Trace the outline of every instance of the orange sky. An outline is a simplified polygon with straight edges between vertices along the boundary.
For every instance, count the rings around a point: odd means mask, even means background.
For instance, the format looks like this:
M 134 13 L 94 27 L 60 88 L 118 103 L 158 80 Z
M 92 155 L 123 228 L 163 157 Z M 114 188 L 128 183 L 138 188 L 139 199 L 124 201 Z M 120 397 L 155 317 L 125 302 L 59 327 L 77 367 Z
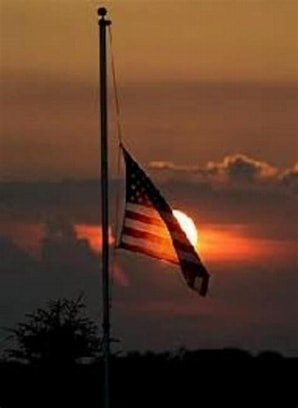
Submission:
M 297 2 L 290 0 L 265 0 L 249 1 L 227 0 L 180 1 L 170 0 L 130 0 L 122 1 L 112 0 L 100 2 L 109 8 L 113 24 L 115 46 L 121 79 L 126 81 L 168 79 L 184 81 L 185 77 L 197 80 L 224 80 L 297 81 Z M 97 44 L 96 8 L 99 2 L 90 0 L 83 1 L 76 0 L 5 0 L 1 1 L 2 65 L 5 70 L 14 70 L 18 72 L 37 72 L 60 77 L 92 80 L 92 76 L 96 76 Z
M 153 160 L 169 160 L 183 164 L 219 159 L 230 153 L 245 153 L 287 167 L 292 165 L 297 156 L 297 96 L 294 84 L 297 80 L 297 2 L 290 0 L 260 0 L 252 1 L 222 0 L 214 1 L 134 0 L 118 1 L 106 1 L 113 23 L 113 40 L 116 62 L 123 130 L 126 140 L 134 149 L 140 160 L 146 163 Z M 89 0 L 2 0 L 1 5 L 1 117 L 0 172 L 3 180 L 81 178 L 96 177 L 98 173 L 98 112 L 97 101 L 98 61 L 97 2 Z M 111 168 L 115 173 L 116 136 L 112 104 L 111 100 Z M 242 85 L 254 82 L 258 85 Z
M 196 249 L 204 261 L 216 264 L 226 262 L 236 262 L 252 263 L 274 261 L 276 263 L 293 260 L 295 263 L 297 244 L 297 240 L 286 240 L 288 241 L 253 236 L 249 231 L 248 227 L 244 225 L 234 225 L 202 224 L 199 228 L 199 240 L 196 246 Z M 1 234 L 11 237 L 15 243 L 38 259 L 40 258 L 42 241 L 45 235 L 45 227 L 41 224 L 30 224 L 18 222 L 0 223 Z M 91 248 L 98 254 L 101 250 L 101 231 L 98 225 L 84 224 L 76 224 L 75 229 L 78 239 L 87 239 Z M 112 248 L 115 239 L 110 230 L 110 243 Z

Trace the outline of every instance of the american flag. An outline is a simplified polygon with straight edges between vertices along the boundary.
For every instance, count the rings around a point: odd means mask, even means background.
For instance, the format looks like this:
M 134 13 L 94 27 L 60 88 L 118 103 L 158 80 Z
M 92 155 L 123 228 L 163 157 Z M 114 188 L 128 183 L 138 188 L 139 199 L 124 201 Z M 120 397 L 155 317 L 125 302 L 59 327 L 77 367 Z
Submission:
M 150 179 L 131 156 L 123 146 L 121 146 L 124 157 L 126 172 L 126 198 L 123 225 L 118 246 L 120 248 L 143 254 L 179 265 L 188 286 L 192 289 L 198 291 L 200 295 L 205 296 L 207 292 L 208 286 L 209 275 L 193 246 L 190 242 L 176 219 L 170 206 L 162 196 Z

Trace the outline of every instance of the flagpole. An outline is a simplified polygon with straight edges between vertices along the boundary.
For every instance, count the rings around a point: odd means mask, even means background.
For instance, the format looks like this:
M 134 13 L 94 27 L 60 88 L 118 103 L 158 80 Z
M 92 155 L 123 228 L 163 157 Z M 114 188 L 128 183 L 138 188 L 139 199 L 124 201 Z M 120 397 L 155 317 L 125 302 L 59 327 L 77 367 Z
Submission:
M 108 10 L 102 7 L 98 9 L 99 22 L 99 73 L 100 95 L 100 127 L 101 161 L 101 190 L 102 208 L 101 212 L 102 220 L 102 287 L 103 309 L 103 342 L 104 364 L 104 408 L 109 408 L 109 379 L 110 347 L 110 327 L 109 282 L 109 239 L 108 235 L 109 229 L 108 198 L 108 139 L 107 135 L 108 131 L 107 93 L 107 89 L 106 36 L 106 29 L 112 22 L 105 19 Z

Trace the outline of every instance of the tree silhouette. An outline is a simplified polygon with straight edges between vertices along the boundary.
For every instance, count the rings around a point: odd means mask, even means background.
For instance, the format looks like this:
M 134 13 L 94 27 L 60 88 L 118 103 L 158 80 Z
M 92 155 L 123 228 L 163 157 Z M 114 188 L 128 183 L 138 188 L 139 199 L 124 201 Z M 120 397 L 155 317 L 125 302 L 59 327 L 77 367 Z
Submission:
M 82 300 L 82 295 L 75 300 L 61 299 L 49 301 L 47 308 L 43 309 L 39 308 L 34 313 L 26 315 L 28 321 L 24 323 L 19 323 L 16 328 L 9 330 L 11 336 L 16 342 L 16 348 L 7 350 L 8 356 L 28 363 L 48 365 L 68 365 L 75 364 L 80 358 L 87 357 L 99 357 L 101 349 L 101 343 L 98 333 L 97 324 L 84 314 L 85 305 Z

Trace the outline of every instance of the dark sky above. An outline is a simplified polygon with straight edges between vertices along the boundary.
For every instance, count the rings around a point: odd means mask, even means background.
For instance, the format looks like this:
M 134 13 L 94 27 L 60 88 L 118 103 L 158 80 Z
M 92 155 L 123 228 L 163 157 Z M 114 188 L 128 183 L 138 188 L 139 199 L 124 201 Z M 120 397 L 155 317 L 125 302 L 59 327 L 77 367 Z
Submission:
M 198 227 L 200 239 L 198 249 L 212 276 L 210 296 L 202 300 L 187 289 L 177 269 L 147 258 L 121 252 L 117 255 L 113 296 L 113 330 L 124 348 L 222 347 L 227 346 L 245 347 L 252 350 L 270 348 L 297 355 L 298 222 L 297 217 L 298 167 L 297 62 L 297 2 L 290 0 L 227 1 L 117 0 L 104 2 L 113 21 L 113 48 L 115 53 L 123 131 L 126 144 L 172 204 L 192 217 Z M 100 245 L 100 198 L 98 180 L 99 166 L 98 133 L 98 48 L 96 0 L 2 0 L 0 6 L 1 34 L 0 241 L 0 326 L 7 326 L 21 320 L 24 314 L 58 296 L 75 296 L 84 289 L 90 313 L 97 318 L 101 318 Z M 113 101 L 110 97 L 110 133 L 111 207 L 111 240 L 115 233 L 114 203 L 117 186 L 124 187 L 121 181 L 116 182 L 117 141 Z M 52 263 L 42 255 L 47 247 L 43 238 L 56 241 L 45 225 L 57 226 L 59 254 Z

